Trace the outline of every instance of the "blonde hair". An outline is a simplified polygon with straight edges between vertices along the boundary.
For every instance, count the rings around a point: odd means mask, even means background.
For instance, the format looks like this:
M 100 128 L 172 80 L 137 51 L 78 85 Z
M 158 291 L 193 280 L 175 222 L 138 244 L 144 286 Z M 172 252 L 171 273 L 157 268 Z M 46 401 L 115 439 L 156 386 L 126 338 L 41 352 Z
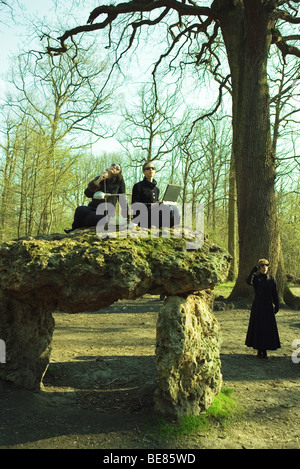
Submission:
M 266 259 L 260 259 L 258 262 L 258 266 L 260 266 L 262 264 L 269 264 L 269 261 Z

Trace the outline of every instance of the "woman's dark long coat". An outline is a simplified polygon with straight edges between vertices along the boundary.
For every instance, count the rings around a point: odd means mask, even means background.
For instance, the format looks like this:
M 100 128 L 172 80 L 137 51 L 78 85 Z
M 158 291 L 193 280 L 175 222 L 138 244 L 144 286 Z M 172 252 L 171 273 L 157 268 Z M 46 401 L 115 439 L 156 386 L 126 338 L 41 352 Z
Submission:
M 249 347 L 260 350 L 275 350 L 280 347 L 280 342 L 275 315 L 279 309 L 279 302 L 276 282 L 274 278 L 270 275 L 260 273 L 257 275 L 252 271 L 246 281 L 249 285 L 253 285 L 255 293 L 255 296 L 253 301 L 245 344 Z

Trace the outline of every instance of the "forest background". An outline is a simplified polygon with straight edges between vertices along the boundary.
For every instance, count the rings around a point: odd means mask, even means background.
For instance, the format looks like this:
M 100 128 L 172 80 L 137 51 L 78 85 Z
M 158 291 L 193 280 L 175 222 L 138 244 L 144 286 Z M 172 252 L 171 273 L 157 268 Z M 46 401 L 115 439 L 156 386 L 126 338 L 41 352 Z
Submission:
M 156 179 L 162 194 L 168 183 L 177 183 L 183 187 L 180 203 L 203 203 L 205 213 L 205 231 L 211 240 L 230 250 L 234 258 L 231 281 L 236 273 L 237 260 L 236 198 L 230 170 L 232 134 L 230 82 L 223 86 L 221 99 L 220 84 L 228 74 L 227 62 L 220 59 L 224 46 L 221 40 L 217 43 L 219 60 L 217 72 L 210 62 L 189 67 L 189 72 L 181 73 L 181 68 L 160 62 L 159 69 L 154 65 L 160 58 L 160 24 L 150 33 L 156 35 L 156 47 L 151 47 L 141 33 L 136 47 L 116 60 L 112 49 L 102 46 L 105 42 L 101 32 L 86 34 L 76 39 L 65 54 L 56 56 L 45 54 L 50 35 L 57 31 L 57 36 L 70 25 L 86 20 L 95 3 L 87 1 L 83 9 L 79 1 L 67 1 L 62 5 L 53 0 L 46 17 L 24 13 L 22 2 L 1 2 L 2 17 L 12 30 L 22 30 L 21 42 L 11 58 L 11 66 L 2 78 L 4 84 L 1 98 L 0 145 L 0 185 L 1 189 L 0 236 L 1 241 L 17 237 L 62 232 L 71 225 L 76 206 L 89 203 L 84 194 L 87 183 L 113 162 L 121 163 L 128 195 L 134 184 L 142 178 L 141 165 L 147 160 L 155 161 L 157 172 Z M 271 46 L 268 67 L 272 131 L 272 145 L 276 152 L 276 197 L 283 251 L 287 273 L 300 279 L 300 219 L 299 215 L 300 189 L 300 138 L 299 133 L 300 71 L 299 58 L 290 55 L 283 59 L 277 48 Z

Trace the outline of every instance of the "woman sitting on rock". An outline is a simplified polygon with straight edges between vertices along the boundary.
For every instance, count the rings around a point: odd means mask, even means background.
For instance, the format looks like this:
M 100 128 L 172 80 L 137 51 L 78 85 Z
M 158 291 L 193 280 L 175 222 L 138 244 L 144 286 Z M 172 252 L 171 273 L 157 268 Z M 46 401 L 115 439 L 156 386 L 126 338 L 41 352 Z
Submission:
M 101 214 L 96 214 L 97 207 L 101 204 L 107 203 L 116 205 L 118 198 L 123 212 L 126 206 L 125 183 L 123 178 L 121 165 L 114 163 L 99 176 L 90 181 L 84 193 L 86 197 L 93 199 L 87 206 L 80 206 L 76 208 L 72 225 L 72 229 L 63 230 L 67 233 L 79 228 L 86 228 L 96 226 L 99 221 L 105 216 L 105 213 Z M 110 196 L 106 196 L 104 199 L 104 194 L 113 194 Z M 123 194 L 123 198 L 121 198 L 121 194 Z
M 140 210 L 142 214 L 146 214 L 146 216 L 139 217 L 139 225 L 143 228 L 151 228 L 152 225 L 158 228 L 166 227 L 171 228 L 180 221 L 180 215 L 177 207 L 172 207 L 159 203 L 159 195 L 160 191 L 154 178 L 156 171 L 155 165 L 151 162 L 147 162 L 143 164 L 142 169 L 144 176 L 143 180 L 135 184 L 132 191 L 132 204 L 141 203 L 147 208 L 147 211 Z

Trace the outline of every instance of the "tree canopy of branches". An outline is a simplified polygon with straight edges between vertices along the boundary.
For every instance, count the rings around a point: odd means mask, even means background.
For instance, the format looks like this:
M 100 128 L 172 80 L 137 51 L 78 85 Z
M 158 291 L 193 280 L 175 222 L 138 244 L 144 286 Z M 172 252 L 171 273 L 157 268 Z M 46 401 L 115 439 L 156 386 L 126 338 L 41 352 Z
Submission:
M 274 185 L 276 177 L 275 155 L 271 140 L 270 119 L 270 103 L 267 70 L 267 63 L 271 47 L 277 47 L 286 62 L 290 56 L 300 57 L 300 50 L 297 46 L 300 37 L 299 30 L 295 28 L 300 24 L 299 1 L 285 0 L 220 0 L 195 2 L 194 0 L 134 0 L 113 5 L 100 5 L 91 12 L 86 24 L 65 31 L 58 40 L 59 45 L 49 45 L 48 54 L 64 54 L 68 48 L 67 40 L 81 33 L 103 30 L 107 31 L 106 47 L 116 47 L 119 52 L 118 61 L 138 40 L 140 31 L 144 28 L 153 28 L 159 24 L 165 31 L 165 49 L 155 65 L 155 72 L 162 61 L 169 59 L 172 67 L 183 67 L 189 63 L 209 68 L 217 77 L 220 87 L 220 96 L 230 81 L 232 92 L 232 118 L 233 136 L 232 151 L 236 175 L 238 210 L 239 244 L 239 272 L 232 296 L 243 296 L 249 294 L 244 280 L 250 269 L 260 257 L 270 258 L 273 273 L 277 278 L 280 294 L 284 293 L 283 261 L 276 206 Z M 224 41 L 230 74 L 224 77 L 220 73 L 221 60 L 219 56 L 220 41 Z

